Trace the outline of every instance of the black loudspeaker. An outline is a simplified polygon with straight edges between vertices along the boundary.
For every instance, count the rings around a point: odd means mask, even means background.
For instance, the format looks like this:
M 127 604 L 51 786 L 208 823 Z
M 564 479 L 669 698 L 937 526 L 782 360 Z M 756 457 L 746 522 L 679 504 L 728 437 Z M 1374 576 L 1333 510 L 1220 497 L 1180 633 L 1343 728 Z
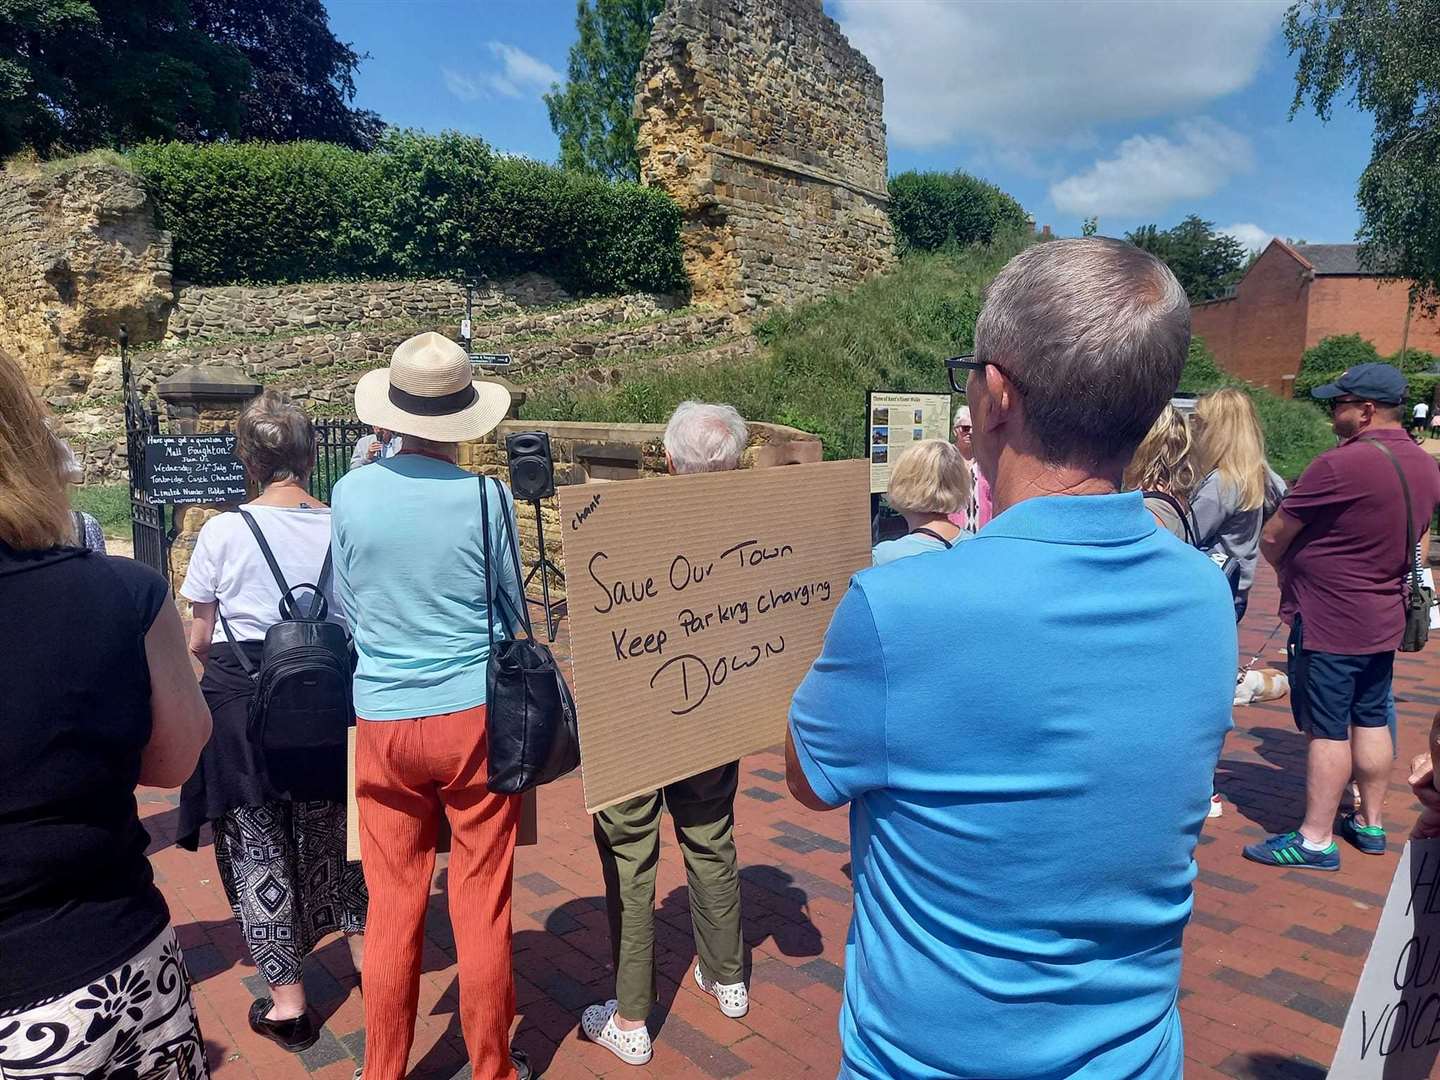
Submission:
M 523 501 L 534 501 L 550 497 L 555 494 L 554 472 L 549 435 L 543 432 L 523 432 L 508 435 L 506 442 L 511 487 L 515 499 Z

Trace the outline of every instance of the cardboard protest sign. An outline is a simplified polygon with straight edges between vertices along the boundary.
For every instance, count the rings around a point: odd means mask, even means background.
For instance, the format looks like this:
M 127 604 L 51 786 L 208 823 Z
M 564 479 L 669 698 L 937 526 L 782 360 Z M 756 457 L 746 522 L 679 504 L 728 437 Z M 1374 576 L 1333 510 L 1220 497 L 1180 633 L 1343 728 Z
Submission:
M 152 502 L 176 504 L 219 504 L 243 501 L 247 496 L 246 474 L 243 465 L 235 455 L 235 435 L 228 433 L 198 435 L 150 436 L 145 447 L 146 469 L 149 477 L 148 496 Z
M 783 741 L 789 698 L 821 648 L 825 631 L 853 572 L 870 563 L 866 462 L 857 460 L 564 487 L 559 492 L 586 810 L 595 811 Z
M 868 451 L 871 463 L 869 486 L 870 493 L 883 493 L 888 489 L 891 466 L 906 449 L 916 442 L 928 439 L 949 439 L 951 435 L 950 417 L 951 399 L 949 394 L 937 394 L 870 391 L 868 395 L 866 423 Z
M 1362 975 L 1348 1013 L 1329 1076 L 1333 1080 L 1416 1080 L 1430 1076 L 1440 1050 L 1440 840 L 1411 840 L 1403 850 Z

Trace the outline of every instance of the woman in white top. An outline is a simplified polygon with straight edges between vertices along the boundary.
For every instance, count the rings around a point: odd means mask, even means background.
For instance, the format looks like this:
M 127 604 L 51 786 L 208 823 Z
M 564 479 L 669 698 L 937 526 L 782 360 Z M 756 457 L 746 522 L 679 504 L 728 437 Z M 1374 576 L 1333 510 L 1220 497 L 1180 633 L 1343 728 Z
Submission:
M 891 469 L 885 501 L 906 519 L 908 532 L 904 536 L 877 544 L 872 551 L 873 565 L 881 565 L 907 556 L 948 549 L 970 532 L 954 523 L 950 516 L 965 508 L 971 489 L 970 468 L 958 449 L 945 440 L 934 439 L 917 442 L 903 452 Z
M 219 876 L 270 996 L 254 1002 L 248 1020 L 253 1030 L 297 1054 L 319 1039 L 319 1027 L 307 1011 L 301 976 L 305 956 L 333 931 L 349 935 L 357 967 L 368 899 L 360 867 L 345 858 L 345 765 L 343 751 L 264 752 L 247 737 L 248 706 L 255 686 L 247 669 L 258 670 L 264 634 L 280 619 L 281 589 L 242 513 L 228 511 L 210 519 L 201 528 L 180 594 L 193 603 L 189 650 L 204 666 L 201 687 L 214 718 L 214 731 L 196 770 L 182 790 L 178 843 L 194 851 L 202 824 L 211 822 Z M 285 580 L 305 608 L 309 595 L 300 585 L 320 582 L 330 542 L 331 511 L 306 491 L 315 460 L 316 436 L 309 416 L 281 396 L 269 391 L 244 410 L 236 425 L 236 452 L 262 493 L 244 507 L 264 535 Z M 323 590 L 331 619 L 344 622 L 339 600 L 327 583 Z

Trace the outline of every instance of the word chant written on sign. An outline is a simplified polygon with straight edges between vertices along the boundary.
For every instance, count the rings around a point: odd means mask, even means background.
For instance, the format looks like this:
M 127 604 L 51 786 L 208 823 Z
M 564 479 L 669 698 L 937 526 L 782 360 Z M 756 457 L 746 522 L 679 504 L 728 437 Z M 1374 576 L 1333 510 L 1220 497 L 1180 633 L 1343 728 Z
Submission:
M 1412 840 L 1406 844 L 1394 877 L 1367 960 L 1348 1013 L 1329 1077 L 1333 1080 L 1355 1080 L 1429 1077 L 1440 1052 L 1440 840 Z
M 866 462 L 848 461 L 560 488 L 565 557 L 571 571 L 570 622 L 586 801 L 590 812 L 782 742 L 790 697 L 819 651 L 826 628 L 852 573 L 869 563 Z
M 229 433 L 190 435 L 151 436 L 146 443 L 146 465 L 149 476 L 148 496 L 152 501 L 176 504 L 203 504 L 236 502 L 244 500 L 247 494 L 245 469 L 234 453 L 235 436 Z

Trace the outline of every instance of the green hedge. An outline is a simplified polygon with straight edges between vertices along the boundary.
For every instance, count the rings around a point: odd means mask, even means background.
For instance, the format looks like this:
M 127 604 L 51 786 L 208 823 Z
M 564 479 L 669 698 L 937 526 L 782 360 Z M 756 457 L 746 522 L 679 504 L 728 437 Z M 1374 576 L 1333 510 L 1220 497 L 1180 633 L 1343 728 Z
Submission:
M 450 132 L 435 136 L 391 129 L 370 153 L 320 143 L 148 144 L 131 151 L 128 158 L 156 200 L 159 224 L 173 233 L 175 277 L 195 283 L 286 282 L 351 278 L 497 275 L 539 270 L 581 295 L 683 288 L 679 210 L 664 192 L 627 183 L 615 184 L 522 159 L 498 156 L 480 139 Z
M 934 251 L 950 246 L 966 246 L 974 243 L 989 244 L 999 235 L 1027 228 L 1027 214 L 1017 201 L 994 185 L 960 171 L 949 173 L 912 171 L 893 176 L 887 185 L 891 201 L 889 211 L 900 251 Z
M 1382 362 L 1394 365 L 1405 374 L 1407 383 L 1407 399 L 1412 402 L 1421 400 L 1432 401 L 1436 388 L 1440 383 L 1440 375 L 1431 373 L 1440 363 L 1440 358 L 1425 351 L 1408 349 L 1402 363 L 1398 350 L 1390 356 L 1381 356 L 1374 345 L 1357 334 L 1329 336 L 1304 353 L 1295 388 L 1295 397 L 1308 397 L 1313 388 L 1335 380 L 1346 370 L 1358 364 Z

